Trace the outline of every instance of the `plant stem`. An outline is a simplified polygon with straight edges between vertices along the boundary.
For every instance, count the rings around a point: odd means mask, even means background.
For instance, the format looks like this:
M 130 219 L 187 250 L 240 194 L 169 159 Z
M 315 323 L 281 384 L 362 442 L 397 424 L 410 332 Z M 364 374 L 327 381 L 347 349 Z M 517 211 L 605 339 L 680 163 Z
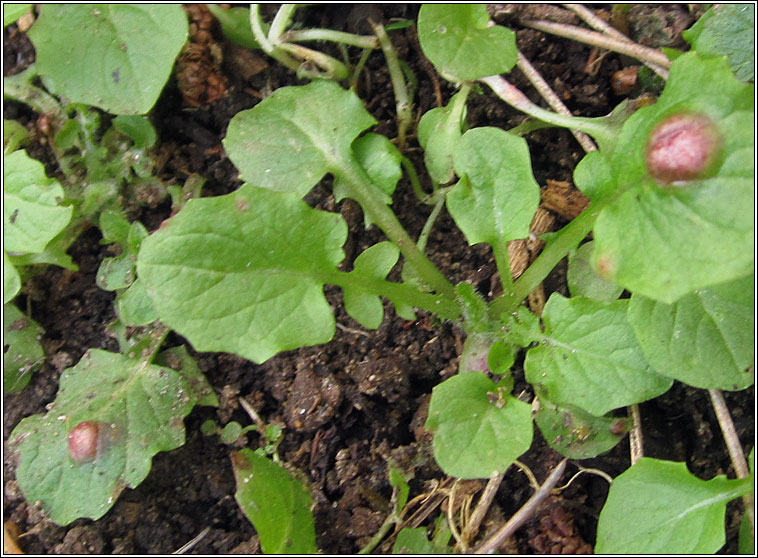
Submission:
M 445 198 L 443 195 L 436 203 L 425 224 L 419 236 L 417 243 L 418 248 L 423 252 L 425 252 L 429 235 L 433 226 L 437 219 L 445 202 Z
M 638 403 L 634 404 L 629 407 L 633 418 L 633 425 L 629 433 L 630 451 L 630 460 L 632 465 L 638 462 L 644 455 L 644 449 L 642 432 L 641 427 L 641 417 Z
M 477 533 L 482 522 L 493 501 L 505 475 L 505 472 L 494 474 L 489 480 L 482 495 L 479 500 L 474 510 L 468 523 L 464 529 L 461 535 L 463 542 L 467 545 Z
M 508 297 L 513 296 L 514 282 L 511 272 L 510 261 L 507 242 L 498 239 L 493 243 L 492 248 L 497 270 L 500 276 L 500 282 L 503 289 L 503 296 Z
M 292 30 L 288 31 L 281 36 L 282 41 L 290 42 L 311 41 L 329 41 L 367 49 L 375 49 L 379 47 L 379 43 L 377 37 L 364 35 L 359 35 L 328 29 L 304 29 L 300 30 Z
M 558 126 L 582 131 L 592 136 L 600 143 L 612 144 L 617 134 L 613 127 L 597 118 L 590 118 L 570 116 L 560 114 L 546 110 L 531 102 L 521 91 L 499 75 L 484 77 L 478 80 L 487 85 L 506 103 L 523 112 L 538 119 Z
M 371 25 L 378 40 L 385 57 L 393 88 L 396 104 L 396 110 L 398 133 L 398 140 L 399 148 L 402 153 L 405 149 L 405 144 L 406 132 L 413 122 L 412 105 L 412 100 L 409 96 L 404 74 L 399 62 L 396 51 L 382 25 L 375 23 L 370 19 L 368 20 Z
M 750 476 L 750 471 L 743 452 L 742 447 L 729 411 L 722 394 L 718 389 L 709 389 L 708 392 L 715 411 L 737 478 L 746 478 Z M 750 526 L 750 531 L 754 533 L 755 523 L 754 498 L 754 493 L 752 492 L 747 494 L 743 495 L 743 501 Z
M 517 66 L 525 75 L 540 94 L 555 111 L 568 116 L 573 116 L 570 111 L 555 93 L 549 85 L 523 54 L 519 51 L 518 53 Z M 571 132 L 586 152 L 596 151 L 597 147 L 589 136 L 582 132 L 572 129 Z
M 413 286 L 403 283 L 396 283 L 381 279 L 367 277 L 363 274 L 355 274 L 355 272 L 333 272 L 323 274 L 320 278 L 327 283 L 373 293 L 384 297 L 392 301 L 420 308 L 436 314 L 444 319 L 455 320 L 460 316 L 460 307 L 454 299 L 443 295 L 427 293 Z M 419 269 L 414 265 L 415 270 Z
M 37 76 L 36 68 L 33 64 L 23 72 L 3 79 L 3 96 L 25 103 L 30 106 L 34 111 L 51 117 L 54 129 L 59 130 L 65 122 L 65 118 L 61 104 L 52 96 L 40 88 L 35 86 L 30 81 Z
M 541 502 L 547 497 L 558 482 L 563 474 L 567 463 L 567 458 L 564 458 L 553 470 L 545 481 L 526 503 L 492 536 L 488 539 L 473 552 L 476 554 L 490 554 L 495 552 L 529 517 L 533 515 Z
M 402 155 L 401 163 L 407 174 L 413 191 L 418 200 L 423 203 L 427 203 L 432 194 L 427 194 L 422 188 L 414 164 L 406 157 Z M 435 192 L 436 190 L 436 184 L 435 186 Z
M 671 66 L 670 60 L 660 51 L 634 43 L 628 40 L 623 40 L 575 26 L 547 21 L 539 20 L 520 20 L 521 25 L 583 43 L 623 54 L 644 62 L 651 62 L 667 69 Z
M 275 45 L 281 42 L 280 39 L 290 24 L 295 12 L 298 8 L 298 4 L 285 4 L 287 3 L 281 5 L 270 26 L 268 36 L 268 40 Z
M 441 295 L 451 303 L 455 302 L 455 294 L 453 286 L 417 246 L 415 241 L 411 238 L 398 220 L 394 212 L 384 203 L 383 199 L 375 194 L 376 188 L 362 167 L 351 160 L 351 154 L 345 154 L 341 159 L 349 162 L 336 170 L 346 182 L 350 189 L 351 195 L 360 205 L 372 221 L 380 227 L 415 269 L 420 279 L 429 287 Z
M 329 77 L 335 79 L 343 79 L 347 77 L 349 73 L 347 67 L 340 61 L 324 53 L 300 45 L 289 43 L 281 43 L 275 48 L 294 54 L 303 60 L 312 62 L 322 69 L 326 71 Z M 302 66 L 302 62 L 298 68 L 299 70 Z
M 281 51 L 277 46 L 270 41 L 263 30 L 259 4 L 251 4 L 250 11 L 250 15 L 251 29 L 257 42 L 258 42 L 264 52 L 288 68 L 296 72 L 300 69 L 301 63 L 297 60 L 285 52 Z
M 607 23 L 586 7 L 580 4 L 564 4 L 565 7 L 571 10 L 575 13 L 588 24 L 595 29 L 611 37 L 634 44 L 629 38 L 612 26 Z M 668 76 L 668 70 L 661 66 L 653 62 L 645 61 L 645 65 L 665 80 Z
M 547 276 L 550 272 L 570 250 L 574 249 L 592 229 L 596 219 L 605 203 L 594 203 L 581 214 L 562 229 L 556 235 L 545 247 L 540 255 L 526 270 L 513 285 L 512 294 L 506 293 L 492 302 L 490 313 L 493 319 L 498 319 L 504 314 L 509 314 L 515 311 L 518 306 Z

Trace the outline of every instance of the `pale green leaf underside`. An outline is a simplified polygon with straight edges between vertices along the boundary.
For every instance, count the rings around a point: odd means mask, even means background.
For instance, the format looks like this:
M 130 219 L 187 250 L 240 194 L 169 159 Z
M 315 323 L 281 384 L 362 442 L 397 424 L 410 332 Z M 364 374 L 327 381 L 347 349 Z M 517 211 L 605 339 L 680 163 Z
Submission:
M 418 38 L 424 53 L 434 65 L 447 75 L 460 80 L 473 80 L 492 75 L 508 72 L 516 64 L 517 54 L 514 32 L 504 27 L 498 26 L 488 27 L 489 17 L 485 4 L 423 4 L 418 15 Z
M 344 256 L 342 248 L 348 230 L 341 216 L 312 209 L 294 195 L 275 192 L 246 185 L 235 192 L 223 196 L 190 200 L 183 210 L 143 242 L 138 259 L 138 275 L 149 294 L 161 321 L 187 338 L 197 350 L 231 352 L 257 362 L 263 362 L 280 351 L 330 341 L 335 325 L 331 308 L 323 293 L 324 275 L 333 272 Z
M 577 297 L 567 299 L 554 293 L 546 304 L 543 315 L 545 326 L 544 338 L 538 346 L 529 350 L 525 363 L 526 380 L 537 386 L 541 393 L 555 404 L 568 406 L 575 405 L 596 416 L 602 415 L 613 409 L 650 399 L 666 391 L 672 385 L 672 380 L 655 373 L 647 363 L 626 317 L 628 300 L 605 303 Z
M 724 524 L 726 503 L 750 489 L 753 479 L 728 480 L 722 475 L 708 481 L 701 480 L 689 473 L 686 464 L 664 461 L 643 457 L 640 461 L 616 478 L 611 486 L 608 498 L 599 517 L 595 553 L 600 554 L 630 554 L 634 555 L 657 554 L 713 554 L 725 543 Z
M 738 78 L 744 81 L 751 81 L 754 77 L 754 64 L 755 8 L 754 4 L 725 4 L 709 10 L 693 27 L 682 34 L 685 39 L 692 44 L 693 48 L 701 54 L 726 55 L 732 69 Z
M 244 180 L 258 187 L 285 192 L 294 192 L 303 197 L 327 172 L 332 172 L 350 158 L 350 145 L 361 132 L 375 123 L 375 119 L 364 109 L 362 102 L 353 92 L 344 90 L 336 83 L 324 80 L 316 80 L 305 86 L 280 88 L 253 108 L 236 114 L 230 123 L 223 144 L 228 155 Z
M 310 509 L 312 504 L 309 490 L 282 467 L 269 459 L 246 448 L 231 455 L 237 489 L 234 497 L 247 518 L 253 523 L 260 539 L 261 548 L 265 554 L 315 554 L 317 550 L 314 522 Z
M 4 250 L 9 253 L 42 253 L 47 245 L 69 222 L 73 211 L 73 207 L 66 207 L 59 205 L 64 196 L 63 188 L 58 182 L 47 177 L 43 166 L 40 162 L 29 157 L 25 151 L 18 151 L 4 157 L 3 184 L 3 237 Z
M 532 175 L 530 158 L 525 140 L 497 128 L 481 127 L 467 131 L 458 144 L 455 154 L 455 169 L 461 180 L 447 195 L 447 207 L 457 224 L 463 231 L 469 244 L 486 242 L 492 245 L 501 244 L 509 240 L 528 237 L 530 224 L 539 202 L 539 187 Z
M 434 181 L 440 184 L 448 184 L 454 177 L 454 156 L 455 148 L 462 135 L 463 115 L 454 109 L 457 97 L 463 93 L 458 93 L 452 97 L 447 106 L 434 108 L 428 111 L 421 117 L 418 127 L 418 140 L 424 150 L 424 159 L 427 170 Z
M 436 461 L 446 474 L 460 478 L 489 478 L 493 473 L 505 471 L 518 457 L 529 449 L 532 441 L 533 431 L 530 405 L 505 394 L 504 405 L 500 408 L 489 400 L 488 393 L 496 394 L 497 386 L 482 372 L 468 372 L 456 375 L 434 388 L 430 404 L 426 427 L 434 433 L 434 453 Z
M 55 92 L 74 102 L 93 105 L 115 114 L 145 114 L 153 107 L 172 71 L 176 57 L 187 39 L 188 26 L 187 17 L 179 5 L 133 4 L 98 4 L 64 5 L 49 4 L 43 7 L 39 18 L 29 33 L 37 53 L 37 66 L 40 73 L 53 81 Z
M 650 364 L 663 374 L 698 388 L 734 390 L 743 389 L 754 383 L 754 275 L 743 279 L 701 290 L 683 297 L 671 305 L 654 301 L 636 294 L 632 297 L 628 312 L 628 319 Z
M 181 374 L 167 368 L 150 365 L 138 360 L 92 348 L 75 367 L 67 369 L 61 377 L 59 394 L 47 414 L 28 417 L 21 422 L 11 435 L 11 445 L 20 453 L 17 480 L 28 501 L 41 501 L 55 523 L 66 524 L 80 517 L 99 518 L 109 509 L 124 488 L 137 486 L 148 474 L 154 454 L 179 447 L 184 441 L 184 426 L 182 421 L 195 403 L 194 393 Z M 106 430 L 95 461 L 76 465 L 68 456 L 67 435 L 76 425 L 87 420 L 101 422 Z

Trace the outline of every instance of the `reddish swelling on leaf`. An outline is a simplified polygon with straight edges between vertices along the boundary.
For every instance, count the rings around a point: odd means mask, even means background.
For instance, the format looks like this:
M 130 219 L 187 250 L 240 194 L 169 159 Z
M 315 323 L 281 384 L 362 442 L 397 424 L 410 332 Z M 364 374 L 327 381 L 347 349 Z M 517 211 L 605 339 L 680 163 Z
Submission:
M 90 421 L 86 421 L 77 425 L 68 435 L 68 447 L 69 455 L 74 463 L 79 464 L 89 463 L 95 459 L 97 453 L 100 424 Z
M 721 136 L 713 122 L 707 116 L 688 113 L 668 117 L 653 129 L 646 147 L 646 165 L 653 179 L 660 184 L 666 185 L 676 182 L 687 181 L 702 177 L 710 171 L 717 160 L 723 143 Z

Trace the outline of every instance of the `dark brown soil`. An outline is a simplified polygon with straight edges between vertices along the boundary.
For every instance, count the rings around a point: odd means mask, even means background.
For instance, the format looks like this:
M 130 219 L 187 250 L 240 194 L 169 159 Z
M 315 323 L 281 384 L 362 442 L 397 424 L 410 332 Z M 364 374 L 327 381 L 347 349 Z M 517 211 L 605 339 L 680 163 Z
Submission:
M 329 554 L 356 553 L 377 530 L 387 515 L 391 490 L 386 473 L 389 459 L 413 474 L 410 498 L 430 491 L 437 482 L 449 482 L 431 457 L 430 438 L 423 428 L 426 404 L 433 387 L 456 372 L 464 334 L 455 324 L 443 323 L 421 312 L 415 322 L 403 321 L 388 307 L 384 324 L 376 331 L 365 331 L 343 311 L 339 288 L 326 289 L 340 326 L 330 344 L 283 353 L 260 366 L 228 354 L 193 353 L 221 400 L 220 408 L 197 407 L 186 420 L 187 443 L 177 450 L 156 455 L 150 475 L 139 487 L 126 490 L 107 514 L 99 521 L 79 520 L 63 528 L 47 520 L 36 506 L 26 502 L 16 483 L 13 457 L 4 445 L 4 520 L 16 523 L 21 531 L 20 546 L 31 554 L 172 553 L 207 528 L 207 534 L 188 552 L 207 554 L 260 552 L 255 531 L 234 501 L 235 484 L 229 457 L 232 448 L 199 431 L 204 420 L 251 422 L 237 400 L 243 396 L 266 422 L 284 426 L 279 456 L 310 479 L 319 549 Z M 16 303 L 45 329 L 44 346 L 49 359 L 21 394 L 3 396 L 3 440 L 23 417 L 42 412 L 55 397 L 61 370 L 76 363 L 88 348 L 119 349 L 105 328 L 114 319 L 113 294 L 96 288 L 95 271 L 107 252 L 95 227 L 84 232 L 69 252 L 80 269 L 76 273 L 50 266 L 26 285 Z M 159 154 L 165 161 L 159 176 L 166 184 L 182 184 L 192 172 L 207 178 L 204 196 L 227 193 L 241 184 L 220 143 L 230 118 L 239 111 L 254 106 L 265 92 L 301 81 L 275 63 L 254 76 L 246 76 L 237 55 L 227 53 L 227 61 L 221 70 L 228 81 L 226 97 L 188 109 L 175 80 L 168 85 L 153 115 L 160 138 Z M 647 456 L 686 462 L 693 473 L 705 479 L 733 472 L 707 393 L 676 383 L 668 393 L 641 406 Z M 591 73 L 586 69 L 591 48 L 522 28 L 518 32 L 518 46 L 577 115 L 605 115 L 622 99 L 611 90 L 611 77 L 625 64 L 616 54 L 606 54 Z M 597 519 L 609 486 L 598 476 L 582 475 L 558 496 L 553 496 L 502 550 L 511 553 L 592 552 Z M 429 240 L 430 257 L 453 282 L 469 280 L 483 293 L 490 293 L 495 266 L 488 248 L 468 245 L 448 215 L 443 213 Z M 529 135 L 535 178 L 543 187 L 548 179 L 568 181 L 583 152 L 568 131 L 547 129 Z M 354 31 L 362 16 L 415 18 L 418 7 L 398 4 L 390 6 L 331 5 L 301 9 L 303 24 Z M 382 54 L 373 53 L 358 92 L 379 122 L 376 132 L 395 136 L 394 100 Z M 349 200 L 335 205 L 327 179 L 306 198 L 310 204 L 342 213 L 351 228 L 345 266 L 365 248 L 382 238 L 376 228 L 365 231 L 360 208 Z M 482 530 L 492 532 L 530 497 L 532 491 L 525 476 L 513 468 L 507 473 Z M 391 34 L 400 56 L 410 64 L 419 82 L 414 108 L 420 114 L 436 105 L 435 87 L 410 31 Z M 522 121 L 521 115 L 484 90 L 470 99 L 468 125 L 510 127 Z M 743 445 L 749 449 L 754 435 L 754 389 L 725 394 Z M 430 209 L 417 203 L 405 179 L 398 186 L 393 207 L 411 235 L 419 234 Z M 18 72 L 33 59 L 33 50 L 24 35 L 11 26 L 4 33 L 5 74 Z M 536 431 L 532 448 L 521 458 L 541 481 L 560 460 Z M 616 476 L 629 466 L 629 443 L 624 441 L 606 455 L 579 463 Z M 134 208 L 132 214 L 153 231 L 170 212 L 168 201 Z M 730 504 L 727 517 L 727 544 L 721 552 L 735 553 L 741 504 Z M 20 105 L 6 102 L 4 114 L 33 128 L 37 115 Z M 29 151 L 47 164 L 50 174 L 58 172 L 46 147 L 39 142 Z M 536 102 L 542 101 L 516 69 L 509 77 Z M 422 154 L 413 138 L 408 153 L 419 170 L 423 168 Z M 444 104 L 454 92 L 452 84 L 438 80 Z M 472 480 L 459 489 L 476 495 L 485 483 Z M 239 446 L 257 447 L 263 442 L 253 432 Z M 523 398 L 533 397 L 518 371 L 516 392 L 526 389 Z M 388 554 L 394 541 L 389 537 L 376 551 Z M 166 346 L 187 343 L 172 333 Z M 433 510 L 424 525 L 430 525 L 441 511 Z M 570 463 L 565 480 L 578 469 Z

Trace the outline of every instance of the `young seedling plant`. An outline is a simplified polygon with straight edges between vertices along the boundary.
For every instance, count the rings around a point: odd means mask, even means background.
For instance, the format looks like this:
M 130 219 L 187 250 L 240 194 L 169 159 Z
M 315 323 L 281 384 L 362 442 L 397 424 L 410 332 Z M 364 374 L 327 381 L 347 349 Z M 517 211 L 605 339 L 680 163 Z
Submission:
M 513 31 L 491 24 L 484 5 L 423 5 L 417 23 L 420 46 L 441 75 L 461 86 L 448 105 L 424 114 L 417 133 L 436 192 L 470 245 L 485 243 L 492 249 L 503 293 L 489 301 L 467 283 L 453 285 L 425 254 L 426 237 L 414 241 L 391 210 L 392 196 L 402 172 L 403 156 L 388 138 L 368 131 L 376 122 L 356 94 L 327 79 L 280 89 L 230 121 L 223 146 L 245 184 L 228 195 L 191 200 L 152 234 L 113 218 L 111 241 L 121 242 L 138 279 L 116 284 L 140 302 L 142 324 L 153 330 L 120 355 L 94 350 L 61 378 L 61 390 L 49 414 L 23 420 L 11 437 L 21 456 L 17 479 L 28 498 L 46 501 L 60 523 L 82 516 L 99 517 L 121 487 L 142 481 L 153 453 L 180 444 L 182 430 L 140 421 L 143 408 L 174 426 L 198 402 L 212 403 L 186 353 L 174 348 L 178 366 L 157 365 L 161 338 L 169 328 L 184 336 L 196 350 L 230 352 L 260 363 L 285 350 L 328 342 L 335 333 L 334 312 L 324 295 L 325 284 L 341 287 L 346 312 L 365 328 L 376 329 L 384 318 L 383 297 L 391 302 L 398 316 L 412 321 L 418 308 L 459 324 L 468 333 L 458 374 L 433 389 L 426 426 L 434 435 L 434 456 L 444 473 L 461 478 L 488 478 L 506 471 L 532 444 L 534 420 L 548 444 L 569 459 L 587 459 L 612 449 L 632 426 L 617 410 L 660 396 L 677 380 L 708 391 L 745 389 L 753 384 L 754 183 L 753 86 L 736 78 L 725 57 L 692 51 L 673 60 L 664 90 L 654 104 L 641 108 L 627 104 L 603 119 L 559 115 L 532 105 L 500 76 L 514 67 L 518 55 Z M 713 553 L 723 545 L 725 502 L 752 493 L 752 478 L 699 480 L 683 464 L 643 458 L 614 481 L 598 526 L 597 553 Z M 525 139 L 496 127 L 465 128 L 467 95 L 481 84 L 540 121 L 589 133 L 601 148 L 584 156 L 574 172 L 574 183 L 592 202 L 586 211 L 548 239 L 543 252 L 516 281 L 511 278 L 508 242 L 528 237 L 540 197 Z M 259 531 L 265 552 L 316 551 L 308 494 L 293 476 L 264 456 L 245 449 L 232 455 L 240 503 Z M 366 225 L 377 225 L 388 237 L 359 254 L 349 271 L 340 270 L 348 231 L 341 214 L 314 209 L 301 199 L 330 174 L 335 199 L 352 198 L 362 207 Z M 283 39 L 294 8 L 284 6 L 266 34 L 256 5 L 250 11 L 253 33 L 263 50 L 295 70 L 288 57 L 299 52 Z M 567 255 L 571 297 L 553 294 L 538 317 L 521 303 Z M 539 403 L 530 405 L 511 394 L 516 353 L 525 349 L 524 373 Z M 98 478 L 98 510 L 82 510 L 77 498 L 57 488 L 62 478 L 78 489 Z M 291 522 L 261 510 L 261 504 L 281 497 Z M 101 368 L 115 390 L 92 387 L 88 371 Z M 386 279 L 403 256 L 402 283 Z M 60 463 L 54 475 L 45 475 L 50 462 Z M 259 477 L 284 488 L 269 491 Z M 151 427 L 166 434 L 145 439 Z M 113 111 L 114 105 L 81 100 Z M 146 112 L 148 104 L 125 111 Z

